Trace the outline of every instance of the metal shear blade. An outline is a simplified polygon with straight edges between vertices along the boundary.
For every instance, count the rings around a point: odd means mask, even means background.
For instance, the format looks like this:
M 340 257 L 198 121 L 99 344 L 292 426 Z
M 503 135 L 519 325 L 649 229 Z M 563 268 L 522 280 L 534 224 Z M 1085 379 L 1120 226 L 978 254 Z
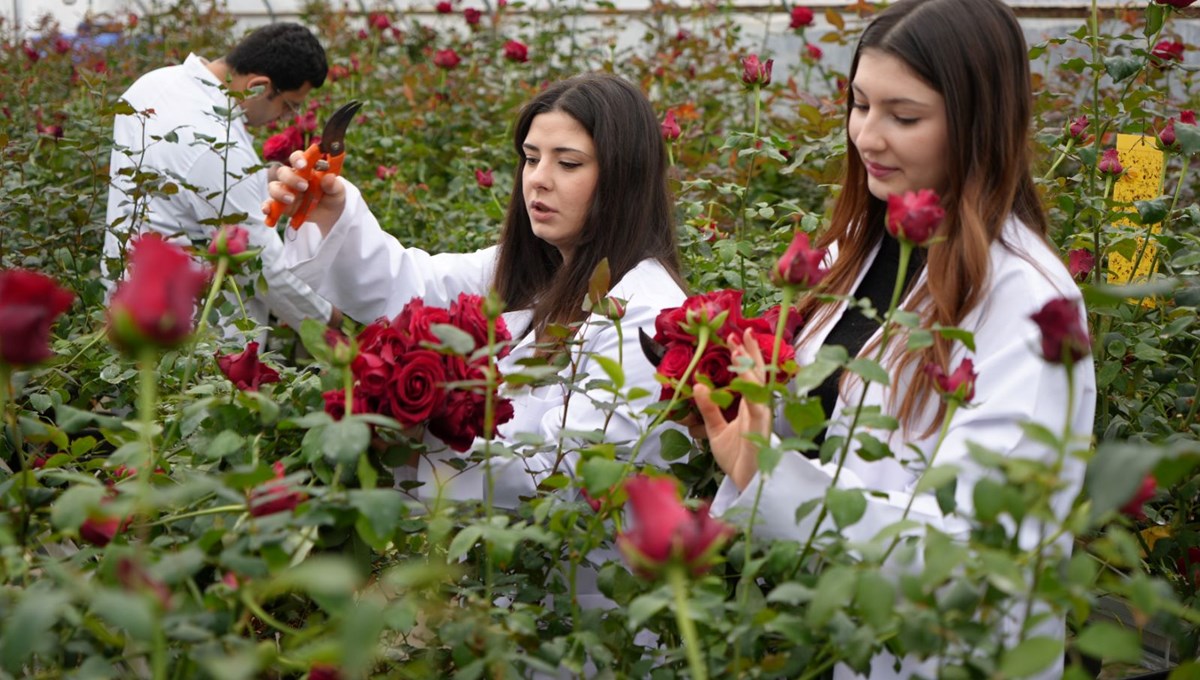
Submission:
M 344 150 L 344 135 L 357 112 L 362 106 L 361 102 L 351 101 L 341 107 L 333 113 L 324 126 L 321 138 L 320 149 L 323 154 L 336 155 L 341 154 Z

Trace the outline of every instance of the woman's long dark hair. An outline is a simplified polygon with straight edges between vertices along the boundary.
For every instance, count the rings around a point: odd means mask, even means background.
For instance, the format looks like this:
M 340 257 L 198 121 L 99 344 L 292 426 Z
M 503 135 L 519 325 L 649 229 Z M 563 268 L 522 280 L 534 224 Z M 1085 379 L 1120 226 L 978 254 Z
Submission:
M 901 0 L 877 16 L 862 34 L 849 74 L 852 83 L 864 50 L 895 56 L 945 99 L 948 140 L 946 166 L 948 185 L 942 198 L 947 214 L 939 234 L 945 239 L 928 247 L 925 282 L 913 291 L 911 309 L 920 313 L 925 328 L 937 324 L 955 328 L 981 301 L 989 275 L 989 247 L 1000 238 L 1004 223 L 1012 214 L 1045 240 L 1048 226 L 1030 174 L 1030 131 L 1032 95 L 1027 46 L 1013 11 L 999 0 Z M 831 224 L 817 245 L 839 244 L 838 258 L 826 281 L 826 292 L 849 295 L 874 246 L 883 238 L 886 203 L 869 194 L 866 171 L 852 138 L 848 140 L 843 189 L 834 206 Z M 936 333 L 934 345 L 919 352 L 903 352 L 903 342 L 889 347 L 889 364 L 893 373 L 912 369 L 910 389 L 890 397 L 899 404 L 893 412 L 907 428 L 924 427 L 929 435 L 941 420 L 942 410 L 931 423 L 917 423 L 934 393 L 931 379 L 918 368 L 930 362 L 948 368 L 951 342 Z M 833 311 L 810 298 L 802 311 L 816 319 L 815 327 Z M 847 123 L 854 103 L 853 88 L 848 89 Z
M 561 324 L 584 319 L 582 308 L 591 275 L 600 261 L 607 257 L 614 284 L 644 259 L 656 259 L 682 285 L 676 234 L 666 176 L 667 158 L 659 121 L 646 96 L 627 81 L 610 74 L 596 73 L 577 76 L 548 86 L 522 109 L 515 126 L 513 143 L 520 160 L 501 237 L 494 286 L 509 309 L 533 309 L 532 329 L 540 335 L 549 323 Z M 557 248 L 534 235 L 522 186 L 522 174 L 526 158 L 523 144 L 536 115 L 559 110 L 575 119 L 591 135 L 600 168 L 596 188 L 572 257 L 565 266 Z

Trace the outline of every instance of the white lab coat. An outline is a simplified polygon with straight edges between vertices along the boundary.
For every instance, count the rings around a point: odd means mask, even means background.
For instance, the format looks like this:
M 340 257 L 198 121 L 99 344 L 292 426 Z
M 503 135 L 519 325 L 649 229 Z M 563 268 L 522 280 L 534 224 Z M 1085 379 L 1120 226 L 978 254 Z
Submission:
M 153 231 L 180 245 L 206 249 L 215 230 L 199 221 L 223 215 L 246 214 L 241 223 L 249 233 L 250 247 L 263 249 L 260 256 L 266 291 L 248 301 L 248 312 L 259 324 L 266 323 L 268 307 L 285 323 L 297 327 L 306 318 L 328 321 L 333 307 L 279 263 L 283 249 L 279 233 L 265 225 L 260 205 L 267 195 L 267 169 L 251 172 L 247 169 L 263 165 L 240 115 L 227 122 L 215 110 L 237 106 L 199 56 L 191 54 L 183 64 L 161 68 L 141 76 L 121 97 L 137 111 L 153 111 L 146 119 L 136 115 L 115 115 L 106 219 L 111 228 L 105 234 L 104 257 L 117 259 L 123 255 L 117 233 Z M 133 212 L 132 183 L 121 171 L 137 168 L 188 183 L 194 190 L 181 186 L 177 193 L 153 195 L 147 203 L 145 220 L 132 225 L 129 220 Z M 228 144 L 221 152 L 213 148 L 213 143 Z M 172 132 L 179 138 L 174 142 L 164 139 Z M 103 275 L 108 279 L 107 269 L 102 262 Z
M 1075 365 L 1073 411 L 1066 413 L 1068 383 L 1065 369 L 1040 357 L 1040 331 L 1029 317 L 1051 299 L 1064 296 L 1079 300 L 1079 290 L 1054 252 L 1014 218 L 1006 224 L 1002 235 L 1011 248 L 996 242 L 990 248 L 990 281 L 978 307 L 959 325 L 975 334 L 976 351 L 970 353 L 959 343 L 948 368 L 953 369 L 964 356 L 972 356 L 978 376 L 973 408 L 957 410 L 934 464 L 960 467 L 956 495 L 959 516 L 943 516 L 933 495 L 925 492 L 915 498 L 909 517 L 953 536 L 965 537 L 970 527 L 961 515 L 971 516 L 973 487 L 987 472 L 968 457 L 967 441 L 1010 456 L 1052 461 L 1055 454 L 1023 433 L 1021 422 L 1035 422 L 1060 433 L 1069 417 L 1072 433 L 1086 444 L 1093 427 L 1096 391 L 1094 367 L 1090 356 Z M 804 541 L 809 536 L 818 513 L 812 512 L 798 524 L 794 520 L 796 508 L 810 499 L 823 498 L 832 480 L 837 461 L 824 465 L 794 453 L 786 454 L 771 475 L 756 475 L 742 491 L 726 478 L 713 503 L 714 512 L 744 523 L 748 520 L 760 482 L 764 485 L 755 523 L 755 536 Z M 902 432 L 874 431 L 875 436 L 887 442 L 896 457 L 869 463 L 850 453 L 837 486 L 878 491 L 886 495 L 866 494 L 867 510 L 861 521 L 840 531 L 848 542 L 866 541 L 900 519 L 920 476 L 919 457 L 908 447 L 915 446 L 928 458 L 939 435 L 905 437 Z M 1065 517 L 1083 482 L 1084 464 L 1069 456 L 1061 475 L 1068 487 L 1054 498 L 1055 516 Z M 871 678 L 908 677 L 917 672 L 931 676 L 936 664 L 906 660 L 898 674 L 892 667 L 894 658 L 885 653 L 875 658 Z M 811 361 L 845 308 L 845 303 L 820 330 L 797 347 L 797 361 L 802 367 Z M 864 405 L 886 407 L 889 388 L 873 382 L 869 387 Z M 860 392 L 856 388 L 853 394 L 840 396 L 834 414 L 857 403 Z M 1037 533 L 1028 521 L 1020 541 L 1027 548 L 1035 544 Z M 830 425 L 829 435 L 845 434 L 849 418 L 839 418 Z M 911 375 L 892 375 L 894 389 L 905 389 Z M 834 672 L 837 678 L 858 677 L 844 665 Z M 1003 634 L 1012 634 L 1020 622 L 1009 621 Z M 1069 536 L 1057 546 L 1069 550 Z
M 381 229 L 355 186 L 347 182 L 346 208 L 324 239 L 314 224 L 305 224 L 294 239 L 285 242 L 285 260 L 292 271 L 350 316 L 363 322 L 396 315 L 411 298 L 421 297 L 428 306 L 448 306 L 460 293 L 487 294 L 496 266 L 497 247 L 466 254 L 431 254 L 415 248 L 407 248 Z M 659 390 L 654 368 L 640 350 L 637 328 L 653 333 L 654 319 L 662 309 L 682 305 L 686 295 L 660 263 L 645 259 L 612 287 L 611 296 L 628 300 L 620 338 L 613 324 L 594 314 L 571 353 L 585 352 L 576 374 L 593 379 L 606 377 L 591 354 L 621 361 L 627 390 L 637 386 L 651 393 L 627 407 L 619 407 L 606 425 L 606 412 L 592 400 L 611 401 L 611 395 L 597 391 L 573 394 L 558 384 L 535 388 L 504 388 L 503 395 L 513 400 L 514 419 L 498 428 L 504 442 L 513 442 L 518 433 L 529 433 L 546 442 L 557 442 L 564 431 L 605 431 L 605 441 L 633 444 L 646 429 L 650 421 L 641 411 L 656 400 Z M 574 475 L 578 454 L 568 453 L 560 462 L 555 450 L 492 459 L 493 503 L 513 508 L 521 496 L 529 496 L 558 461 L 558 471 Z M 421 459 L 415 478 L 426 483 L 418 495 L 430 499 L 441 484 L 444 498 L 481 499 L 485 495 L 486 477 L 482 464 L 461 472 L 441 462 L 458 454 L 427 433 L 425 440 L 430 452 Z M 533 334 L 526 334 L 500 363 L 501 373 L 518 372 L 518 360 L 533 355 Z M 522 310 L 504 314 L 509 329 L 516 335 L 528 326 L 531 312 Z M 637 456 L 641 462 L 658 462 L 658 435 L 650 435 Z M 404 480 L 412 475 L 403 468 L 396 473 Z M 587 385 L 587 379 L 576 378 L 575 385 Z M 562 372 L 564 379 L 570 375 L 569 367 Z

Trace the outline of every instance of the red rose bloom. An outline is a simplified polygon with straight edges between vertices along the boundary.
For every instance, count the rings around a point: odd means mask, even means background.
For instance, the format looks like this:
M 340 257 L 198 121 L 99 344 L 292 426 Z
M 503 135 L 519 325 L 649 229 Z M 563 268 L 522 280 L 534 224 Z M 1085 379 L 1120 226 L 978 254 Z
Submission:
M 1095 262 L 1095 258 L 1091 251 L 1085 248 L 1070 250 L 1068 269 L 1069 272 L 1076 281 L 1084 281 L 1094 268 Z
M 676 119 L 673 109 L 669 109 L 666 114 L 661 126 L 662 137 L 667 141 L 673 141 L 679 138 L 681 134 L 681 128 Z
M 223 225 L 217 232 L 208 249 L 209 254 L 215 256 L 235 256 L 245 252 L 249 245 L 249 233 L 242 227 L 235 225 Z
M 279 382 L 280 376 L 278 372 L 259 361 L 258 352 L 259 344 L 254 341 L 247 343 L 245 350 L 240 353 L 229 355 L 216 354 L 216 359 L 221 372 L 240 390 L 247 391 L 257 391 L 260 385 L 270 383 Z
M 1184 56 L 1185 46 L 1181 41 L 1175 40 L 1162 40 L 1153 47 L 1151 51 L 1151 55 L 1158 64 L 1162 65 L 1169 61 L 1182 61 Z
M 381 12 L 373 12 L 369 14 L 368 23 L 371 28 L 377 31 L 381 32 L 390 28 L 391 27 L 391 23 L 387 15 Z
M 657 372 L 668 378 L 677 380 L 683 376 L 694 355 L 694 347 L 686 343 L 672 343 L 657 366 Z
M 440 355 L 433 351 L 417 349 L 405 354 L 398 362 L 384 400 L 391 416 L 402 423 L 407 428 L 427 421 L 443 407 L 445 400 L 444 385 L 446 381 L 445 371 Z
M 792 7 L 790 14 L 790 20 L 789 27 L 794 30 L 798 30 L 811 25 L 814 20 L 814 12 L 809 8 L 801 6 Z
M 475 169 L 475 176 L 478 186 L 483 189 L 491 188 L 494 184 L 494 175 L 491 169 L 484 170 L 482 169 Z
M 519 63 L 524 63 L 528 61 L 528 46 L 521 42 L 516 40 L 508 40 L 504 45 L 504 56 L 507 60 Z
M 63 126 L 54 124 L 46 125 L 39 122 L 35 124 L 36 132 L 40 135 L 61 139 L 64 135 Z
M 810 43 L 805 45 L 807 56 L 808 58 L 814 61 L 818 61 L 822 59 L 823 55 L 821 48 L 813 44 Z
M 1198 0 L 1155 0 L 1156 3 L 1162 5 L 1168 5 L 1180 9 L 1188 7 L 1195 3 Z
M 1153 475 L 1146 475 L 1143 479 L 1133 497 L 1120 508 L 1121 512 L 1135 519 L 1142 520 L 1147 519 L 1143 507 L 1145 503 L 1154 497 L 1157 487 L 1157 481 Z
M 1072 121 L 1069 126 L 1069 134 L 1078 144 L 1086 140 L 1086 131 L 1089 125 L 1089 121 L 1086 115 L 1077 118 Z
M 482 12 L 475 8 L 465 8 L 463 11 L 464 18 L 467 24 L 473 26 L 477 25 L 481 22 Z
M 448 322 L 469 334 L 475 342 L 475 348 L 479 349 L 488 346 L 488 320 L 483 311 L 483 300 L 480 296 L 463 293 L 450 306 L 448 317 Z M 494 336 L 497 343 L 506 343 L 511 340 L 511 335 L 508 330 L 503 317 L 498 317 L 495 322 Z M 510 349 L 506 344 L 497 353 L 498 359 L 506 356 Z
M 119 284 L 108 307 L 109 335 L 117 344 L 130 349 L 146 344 L 167 348 L 177 345 L 193 331 L 194 301 L 207 281 L 207 273 L 193 266 L 191 258 L 180 248 L 163 240 L 156 232 L 138 236 L 131 246 L 128 269 L 128 278 Z
M 350 71 L 347 67 L 341 64 L 329 65 L 328 76 L 331 82 L 336 82 L 349 77 Z
M 441 342 L 431 329 L 433 324 L 447 324 L 451 322 L 447 309 L 426 306 L 421 298 L 413 298 L 404 308 L 391 324 L 412 347 L 424 342 L 437 344 Z
M 345 390 L 340 389 L 323 392 L 324 407 L 324 411 L 334 419 L 339 421 L 346 415 L 345 400 Z M 351 413 L 367 413 L 369 409 L 365 398 L 356 391 L 353 396 L 354 404 Z
M 1091 346 L 1090 338 L 1080 314 L 1077 302 L 1066 298 L 1057 298 L 1048 302 L 1036 313 L 1030 317 L 1038 326 L 1042 335 L 1042 349 L 1044 358 L 1051 363 L 1072 363 L 1090 354 Z
M 961 403 L 970 403 L 974 397 L 977 374 L 974 369 L 973 362 L 970 358 L 964 358 L 956 370 L 947 375 L 940 365 L 934 364 L 927 364 L 925 368 L 926 373 L 933 379 L 936 391 L 947 400 L 953 399 Z
M 1124 169 L 1121 163 L 1118 152 L 1115 148 L 1105 149 L 1097 166 L 1097 168 L 1101 174 L 1112 176 L 1117 176 L 1123 173 Z
M 617 536 L 617 545 L 629 564 L 642 576 L 651 577 L 658 575 L 672 563 L 680 564 L 698 576 L 711 567 L 716 553 L 734 532 L 733 527 L 711 517 L 706 504 L 694 512 L 680 502 L 676 481 L 670 478 L 655 478 L 639 475 L 624 483 L 629 497 L 628 529 Z
M 448 1 L 442 0 L 444 1 L 437 2 L 435 7 L 437 12 L 441 14 L 450 14 L 453 10 L 452 3 Z
M 804 319 L 797 308 L 792 307 L 789 311 L 785 324 L 783 338 L 783 342 L 791 345 L 796 337 L 799 330 L 803 325 Z M 773 336 L 781 314 L 782 310 L 780 305 L 774 305 L 761 315 L 760 320 L 767 327 L 762 332 Z
M 689 297 L 684 303 L 685 318 L 688 323 L 702 323 L 710 325 L 724 315 L 724 321 L 716 331 L 716 339 L 724 340 L 731 333 L 737 333 L 745 326 L 741 311 L 743 291 L 739 290 L 726 289 Z
M 306 680 L 341 680 L 344 676 L 337 667 L 325 664 L 315 664 L 311 667 Z
M 71 42 L 62 36 L 57 36 L 55 39 L 53 44 L 55 52 L 60 55 L 65 54 L 71 50 Z
M 58 286 L 54 280 L 40 273 L 23 270 L 0 270 L 0 362 L 13 366 L 26 366 L 36 364 L 50 358 L 53 354 L 49 346 L 50 330 L 56 318 L 70 307 L 74 299 L 73 293 Z
M 302 492 L 290 490 L 285 483 L 278 481 L 272 481 L 264 484 L 252 492 L 248 504 L 250 514 L 255 517 L 261 517 L 282 512 L 289 512 L 305 500 L 306 496 Z M 275 473 L 275 480 L 282 480 L 285 475 L 284 465 L 277 460 L 273 465 Z
M 263 156 L 266 161 L 286 163 L 293 152 L 303 149 L 304 140 L 302 131 L 296 125 L 289 125 L 284 131 L 268 138 L 263 147 Z
M 461 62 L 461 58 L 454 49 L 443 49 L 435 52 L 433 62 L 437 67 L 448 70 L 457 67 Z
M 1197 120 L 1195 112 L 1192 110 L 1184 110 L 1180 112 L 1179 123 L 1193 126 L 1197 125 Z
M 104 547 L 114 538 L 121 528 L 122 522 L 120 518 L 107 515 L 98 512 L 88 516 L 80 527 L 80 538 L 99 547 Z
M 389 178 L 398 173 L 398 166 L 389 166 L 379 165 L 376 169 L 376 177 L 381 180 Z
M 771 82 L 771 78 L 773 63 L 773 59 L 769 59 L 761 63 L 757 54 L 752 54 L 742 59 L 743 72 L 742 77 L 743 82 L 748 86 L 766 86 Z
M 811 248 L 808 234 L 801 231 L 795 234 L 792 242 L 773 270 L 772 277 L 776 283 L 797 286 L 806 289 L 814 287 L 819 284 L 828 273 L 828 269 L 822 265 L 828 250 Z
M 934 236 L 945 215 L 937 193 L 929 189 L 923 189 L 916 192 L 906 192 L 902 194 L 892 194 L 888 196 L 888 206 L 886 224 L 887 231 L 898 239 L 910 242 L 917 246 L 926 246 Z

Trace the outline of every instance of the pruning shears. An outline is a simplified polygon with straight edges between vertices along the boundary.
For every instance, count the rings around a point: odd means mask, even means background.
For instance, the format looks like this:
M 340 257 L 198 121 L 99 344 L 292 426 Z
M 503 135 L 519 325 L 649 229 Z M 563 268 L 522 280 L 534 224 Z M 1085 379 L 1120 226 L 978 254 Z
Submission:
M 324 126 L 319 143 L 312 143 L 304 153 L 306 161 L 304 169 L 295 170 L 299 176 L 306 180 L 307 188 L 300 197 L 296 210 L 291 216 L 289 224 L 294 229 L 298 229 L 305 221 L 310 210 L 325 196 L 321 186 L 321 179 L 328 174 L 340 175 L 345 155 L 344 136 L 350 123 L 362 104 L 357 101 L 351 101 L 335 111 Z M 286 204 L 272 199 L 265 223 L 273 228 L 283 214 Z

